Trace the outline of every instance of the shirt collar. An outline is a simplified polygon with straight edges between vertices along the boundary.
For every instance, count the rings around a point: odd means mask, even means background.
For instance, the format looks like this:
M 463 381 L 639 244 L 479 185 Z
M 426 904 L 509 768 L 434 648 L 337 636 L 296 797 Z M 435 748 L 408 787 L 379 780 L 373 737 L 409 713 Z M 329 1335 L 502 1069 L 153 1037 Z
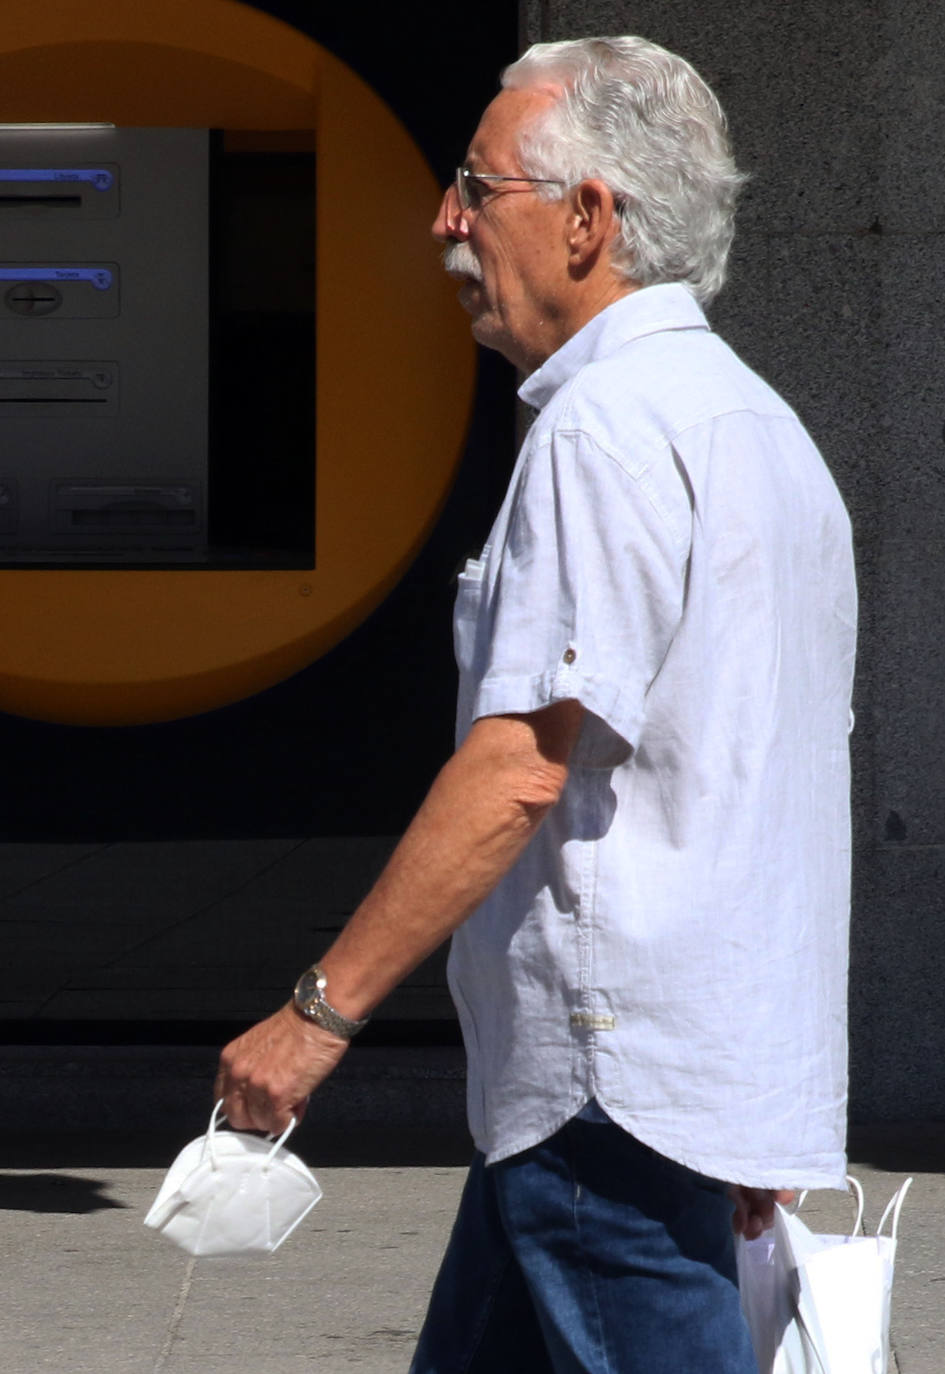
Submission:
M 676 282 L 642 288 L 623 297 L 596 315 L 525 380 L 518 393 L 522 400 L 536 409 L 543 407 L 557 390 L 574 376 L 585 364 L 610 355 L 624 344 L 653 333 L 684 329 L 710 329 L 705 315 L 686 287 Z

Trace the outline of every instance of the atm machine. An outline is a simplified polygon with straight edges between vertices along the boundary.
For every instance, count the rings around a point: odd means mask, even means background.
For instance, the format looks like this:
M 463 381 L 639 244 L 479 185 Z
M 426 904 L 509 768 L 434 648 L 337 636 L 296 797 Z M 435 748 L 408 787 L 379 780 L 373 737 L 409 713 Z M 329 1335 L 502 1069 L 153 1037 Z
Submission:
M 311 567 L 314 556 L 314 155 L 279 148 L 277 135 L 228 137 L 221 131 L 193 128 L 138 128 L 76 125 L 0 127 L 0 567 Z

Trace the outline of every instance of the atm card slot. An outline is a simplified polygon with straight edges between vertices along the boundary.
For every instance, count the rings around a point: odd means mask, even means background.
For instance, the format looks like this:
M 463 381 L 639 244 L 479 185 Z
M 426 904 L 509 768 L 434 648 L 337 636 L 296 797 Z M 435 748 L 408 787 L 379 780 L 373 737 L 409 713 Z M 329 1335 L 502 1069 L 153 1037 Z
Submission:
M 49 215 L 71 219 L 97 220 L 117 217 L 119 210 L 119 189 L 117 164 L 79 167 L 51 167 L 45 168 L 0 166 L 0 219 L 27 218 Z
M 51 207 L 58 208 L 76 208 L 82 206 L 82 197 L 71 194 L 48 194 L 44 195 L 34 194 L 8 194 L 0 193 L 0 212 L 8 209 L 39 208 Z
M 119 369 L 117 363 L 110 361 L 44 361 L 0 360 L 0 417 L 30 415 L 39 417 L 87 415 L 97 417 L 117 414 L 119 409 Z
M 53 528 L 56 533 L 124 535 L 160 534 L 183 535 L 196 532 L 200 526 L 199 487 L 173 484 L 144 486 L 136 485 L 73 483 L 55 485 L 53 492 Z

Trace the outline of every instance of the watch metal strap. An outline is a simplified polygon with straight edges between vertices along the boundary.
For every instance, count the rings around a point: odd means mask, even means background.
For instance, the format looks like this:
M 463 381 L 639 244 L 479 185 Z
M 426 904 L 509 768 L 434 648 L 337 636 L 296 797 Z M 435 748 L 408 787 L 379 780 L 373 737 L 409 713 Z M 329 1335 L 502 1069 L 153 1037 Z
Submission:
M 369 1018 L 358 1020 L 346 1017 L 328 1002 L 325 995 L 327 978 L 320 965 L 315 964 L 301 975 L 294 992 L 294 1004 L 301 1014 L 330 1032 L 343 1039 L 350 1039 L 367 1025 Z

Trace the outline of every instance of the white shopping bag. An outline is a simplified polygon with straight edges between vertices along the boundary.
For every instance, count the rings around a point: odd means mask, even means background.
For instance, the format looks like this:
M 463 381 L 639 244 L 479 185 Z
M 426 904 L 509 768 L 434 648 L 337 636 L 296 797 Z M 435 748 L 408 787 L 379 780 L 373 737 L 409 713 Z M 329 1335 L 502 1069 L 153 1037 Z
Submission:
M 742 1304 L 751 1335 L 761 1374 L 888 1374 L 890 1306 L 899 1215 L 912 1179 L 908 1178 L 890 1200 L 874 1236 L 859 1236 L 864 1199 L 860 1185 L 852 1177 L 849 1181 L 859 1203 L 852 1235 L 813 1234 L 797 1216 L 776 1205 L 774 1228 L 752 1242 L 739 1238 L 736 1249 Z M 881 1234 L 891 1213 L 891 1235 Z
M 282 1136 L 275 1142 L 242 1132 L 217 1130 L 223 1102 L 215 1107 L 207 1133 L 188 1144 L 175 1159 L 143 1224 L 158 1231 L 190 1253 L 199 1256 L 226 1256 L 271 1253 L 284 1241 L 322 1196 L 321 1188 L 305 1164 L 283 1146 L 296 1123 L 294 1118 Z

